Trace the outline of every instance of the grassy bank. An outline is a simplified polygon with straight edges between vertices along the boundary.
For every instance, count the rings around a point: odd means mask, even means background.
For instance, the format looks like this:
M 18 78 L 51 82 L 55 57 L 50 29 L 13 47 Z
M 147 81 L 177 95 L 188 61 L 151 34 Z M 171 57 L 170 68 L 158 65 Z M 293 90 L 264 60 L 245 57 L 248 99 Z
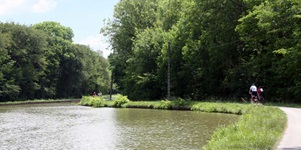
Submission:
M 68 102 L 78 102 L 81 100 L 79 99 L 65 99 L 55 100 L 49 99 L 51 100 L 34 100 L 18 101 L 12 101 L 4 102 L 0 102 L 0 105 L 12 105 L 27 104 L 33 104 L 48 103 L 53 103 Z
M 228 102 L 226 103 L 220 102 L 204 102 L 186 101 L 182 99 L 174 101 L 163 100 L 161 101 L 141 101 L 137 102 L 127 101 L 123 99 L 127 97 L 123 97 L 121 100 L 118 96 L 115 101 L 102 101 L 102 106 L 108 107 L 135 108 L 163 109 L 189 110 L 206 112 L 223 113 L 228 113 L 241 115 L 238 122 L 229 126 L 220 128 L 216 131 L 214 133 L 210 141 L 207 142 L 209 143 L 202 148 L 208 150 L 217 150 L 248 149 L 253 150 L 274 149 L 278 142 L 281 138 L 286 126 L 287 119 L 285 113 L 278 108 L 270 106 L 268 106 L 249 104 L 232 103 Z
M 208 150 L 225 149 L 248 149 L 252 150 L 257 149 L 257 150 L 268 149 L 274 149 L 278 142 L 281 138 L 286 126 L 287 119 L 285 114 L 279 109 L 274 107 L 260 106 L 250 106 L 253 107 L 249 109 L 244 113 L 242 115 L 238 122 L 225 128 L 221 128 L 216 131 L 209 142 L 204 148 Z

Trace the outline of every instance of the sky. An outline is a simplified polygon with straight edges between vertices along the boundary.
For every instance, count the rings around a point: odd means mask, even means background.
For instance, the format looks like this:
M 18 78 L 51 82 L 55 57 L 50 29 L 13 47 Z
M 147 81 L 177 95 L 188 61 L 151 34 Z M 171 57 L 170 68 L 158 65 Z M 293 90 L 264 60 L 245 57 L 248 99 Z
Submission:
M 110 53 L 109 45 L 104 36 L 100 34 L 100 30 L 104 25 L 103 19 L 113 18 L 114 6 L 120 0 L 0 0 L 0 22 L 13 22 L 26 25 L 31 25 L 42 22 L 47 21 L 52 21 L 59 22 L 62 26 L 70 27 L 73 31 L 74 35 L 73 39 L 74 43 L 82 44 L 90 46 L 95 51 L 99 50 L 103 51 L 103 56 L 107 57 Z

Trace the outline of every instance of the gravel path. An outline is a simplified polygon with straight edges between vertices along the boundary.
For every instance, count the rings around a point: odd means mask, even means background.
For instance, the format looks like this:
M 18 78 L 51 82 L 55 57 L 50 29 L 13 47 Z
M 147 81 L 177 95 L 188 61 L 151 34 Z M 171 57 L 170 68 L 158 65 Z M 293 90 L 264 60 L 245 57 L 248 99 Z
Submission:
M 295 108 L 280 107 L 280 109 L 284 111 L 287 115 L 288 119 L 288 125 L 286 130 L 284 134 L 282 139 L 277 148 L 277 150 L 301 150 L 301 109 Z

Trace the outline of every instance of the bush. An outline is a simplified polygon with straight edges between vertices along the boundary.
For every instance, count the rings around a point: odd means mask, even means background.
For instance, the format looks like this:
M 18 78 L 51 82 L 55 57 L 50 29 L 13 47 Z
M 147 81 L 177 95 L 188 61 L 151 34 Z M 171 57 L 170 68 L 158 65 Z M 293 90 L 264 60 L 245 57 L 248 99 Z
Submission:
M 92 106 L 95 107 L 104 107 L 104 101 L 103 97 L 98 97 L 96 96 L 92 98 Z
M 113 107 L 120 108 L 121 108 L 123 104 L 129 103 L 131 101 L 126 97 L 128 96 L 124 96 L 120 94 L 118 94 L 114 103 Z
M 86 96 L 83 96 L 79 104 L 83 106 L 92 106 L 91 103 L 92 105 L 90 97 Z
M 163 100 L 157 105 L 155 105 L 155 108 L 158 109 L 172 109 L 172 102 L 168 100 Z
M 80 105 L 86 106 L 99 107 L 103 107 L 104 105 L 104 99 L 102 97 L 96 96 L 95 97 L 89 96 L 83 96 L 80 102 Z

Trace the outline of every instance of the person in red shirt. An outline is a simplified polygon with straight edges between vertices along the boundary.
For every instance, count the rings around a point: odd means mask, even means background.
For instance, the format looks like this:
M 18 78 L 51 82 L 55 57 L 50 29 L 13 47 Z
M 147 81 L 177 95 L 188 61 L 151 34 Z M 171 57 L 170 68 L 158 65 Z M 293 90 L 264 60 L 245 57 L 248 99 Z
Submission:
M 257 89 L 257 95 L 258 97 L 260 102 L 263 103 L 264 103 L 264 91 L 262 86 L 258 86 L 260 87 Z

